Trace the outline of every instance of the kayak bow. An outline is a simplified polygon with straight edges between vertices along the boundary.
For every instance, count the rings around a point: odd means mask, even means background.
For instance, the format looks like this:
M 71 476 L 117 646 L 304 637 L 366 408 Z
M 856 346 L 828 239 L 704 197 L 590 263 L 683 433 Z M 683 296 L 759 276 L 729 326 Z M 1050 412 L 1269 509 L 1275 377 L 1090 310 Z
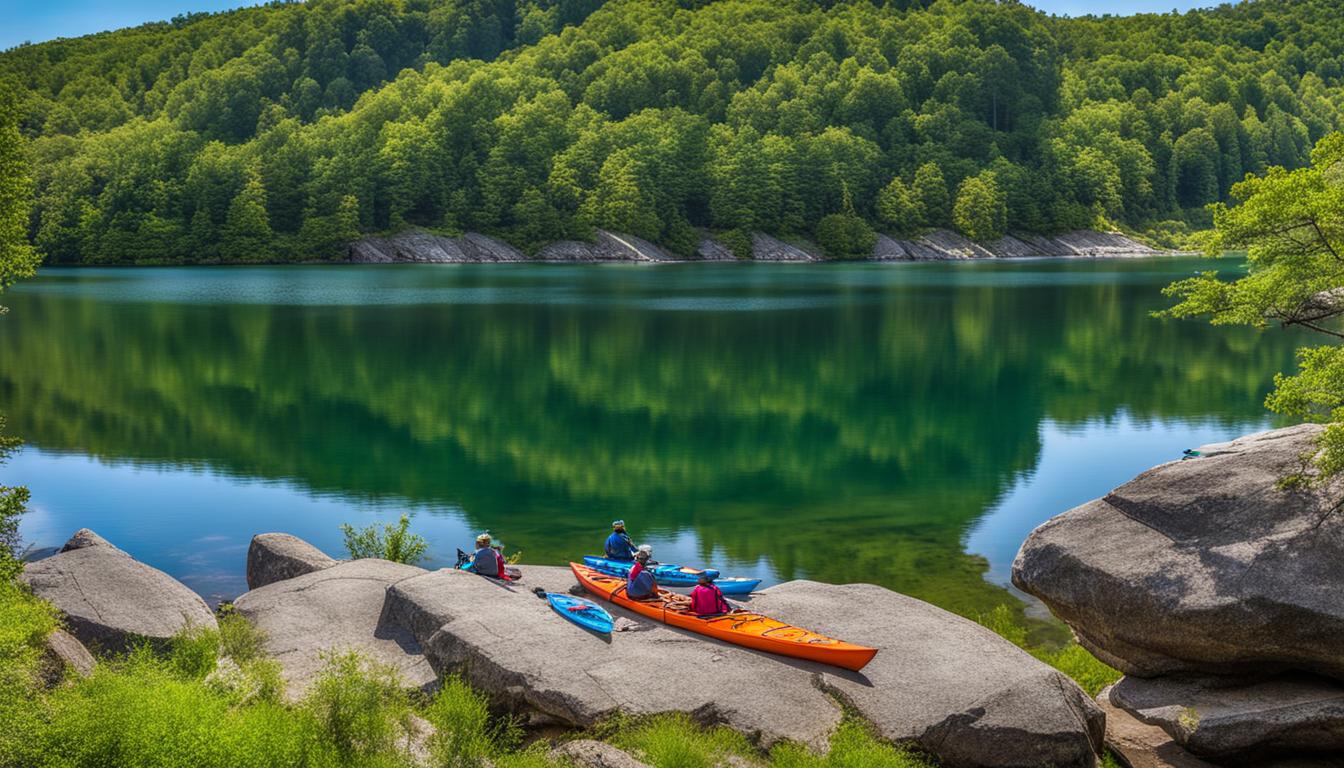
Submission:
M 625 592 L 626 580 L 577 563 L 569 564 L 581 586 L 598 597 L 657 621 L 730 643 L 754 649 L 818 662 L 857 671 L 863 668 L 877 654 L 877 649 L 848 643 L 784 623 L 757 613 L 739 609 L 730 613 L 703 617 L 691 613 L 686 598 L 660 589 L 655 596 L 647 600 L 638 600 L 628 597 Z

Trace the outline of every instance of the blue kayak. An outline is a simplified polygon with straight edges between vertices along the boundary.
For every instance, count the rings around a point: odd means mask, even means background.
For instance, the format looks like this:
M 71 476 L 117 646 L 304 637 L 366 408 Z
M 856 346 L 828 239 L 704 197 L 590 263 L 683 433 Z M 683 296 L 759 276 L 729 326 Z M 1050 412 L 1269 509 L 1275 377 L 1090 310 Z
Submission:
M 649 568 L 659 585 L 665 587 L 694 587 L 702 573 L 708 575 L 725 595 L 737 595 L 750 594 L 762 580 L 736 577 L 719 577 L 719 571 L 711 569 L 702 570 L 671 564 L 655 564 Z M 600 573 L 627 578 L 633 562 L 615 560 L 594 556 L 584 556 L 584 563 Z
M 612 616 L 596 603 L 585 598 L 560 593 L 546 592 L 545 597 L 550 605 L 556 612 L 570 621 L 586 629 L 603 634 L 611 634 L 615 621 Z

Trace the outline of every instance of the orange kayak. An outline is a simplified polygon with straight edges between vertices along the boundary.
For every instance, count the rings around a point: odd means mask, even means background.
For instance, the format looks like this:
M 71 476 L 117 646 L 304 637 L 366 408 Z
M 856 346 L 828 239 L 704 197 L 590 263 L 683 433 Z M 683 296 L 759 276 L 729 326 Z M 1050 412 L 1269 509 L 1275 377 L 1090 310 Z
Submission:
M 703 617 L 691 613 L 685 597 L 659 589 L 655 597 L 644 600 L 632 599 L 625 594 L 626 580 L 599 572 L 587 566 L 571 562 L 571 569 L 582 586 L 595 595 L 627 609 L 666 624 L 744 647 L 818 662 L 857 671 L 863 668 L 877 653 L 877 649 L 848 643 L 793 626 L 750 611 L 737 610 L 732 613 Z

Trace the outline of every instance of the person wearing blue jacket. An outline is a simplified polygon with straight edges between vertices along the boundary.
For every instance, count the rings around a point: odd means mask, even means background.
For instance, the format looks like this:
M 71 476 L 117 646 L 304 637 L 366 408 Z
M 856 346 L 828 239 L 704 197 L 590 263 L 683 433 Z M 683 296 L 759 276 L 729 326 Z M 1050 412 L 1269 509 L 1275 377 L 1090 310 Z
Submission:
M 623 520 L 617 520 L 612 523 L 613 532 L 606 541 L 604 547 L 606 559 L 629 562 L 634 560 L 637 549 L 625 529 L 625 524 Z

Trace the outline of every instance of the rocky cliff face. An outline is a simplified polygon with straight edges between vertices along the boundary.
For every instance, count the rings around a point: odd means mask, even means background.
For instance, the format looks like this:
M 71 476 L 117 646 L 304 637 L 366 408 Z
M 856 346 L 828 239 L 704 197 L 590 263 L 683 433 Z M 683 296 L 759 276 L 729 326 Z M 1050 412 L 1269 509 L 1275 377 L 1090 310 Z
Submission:
M 482 263 L 527 261 L 557 263 L 716 261 L 736 261 L 729 247 L 707 235 L 700 240 L 692 257 L 682 257 L 634 236 L 599 230 L 595 242 L 561 241 L 546 245 L 532 258 L 504 242 L 474 232 L 452 238 L 415 229 L 384 237 L 367 236 L 349 245 L 348 260 L 355 263 Z M 1077 258 L 1149 256 L 1161 253 L 1121 234 L 1082 230 L 1050 236 L 1016 233 L 982 245 L 948 230 L 934 230 L 914 238 L 900 239 L 878 234 L 871 261 L 916 261 L 1009 258 Z M 751 261 L 809 263 L 826 260 L 819 248 L 808 242 L 790 242 L 759 232 L 752 235 L 752 257 Z

